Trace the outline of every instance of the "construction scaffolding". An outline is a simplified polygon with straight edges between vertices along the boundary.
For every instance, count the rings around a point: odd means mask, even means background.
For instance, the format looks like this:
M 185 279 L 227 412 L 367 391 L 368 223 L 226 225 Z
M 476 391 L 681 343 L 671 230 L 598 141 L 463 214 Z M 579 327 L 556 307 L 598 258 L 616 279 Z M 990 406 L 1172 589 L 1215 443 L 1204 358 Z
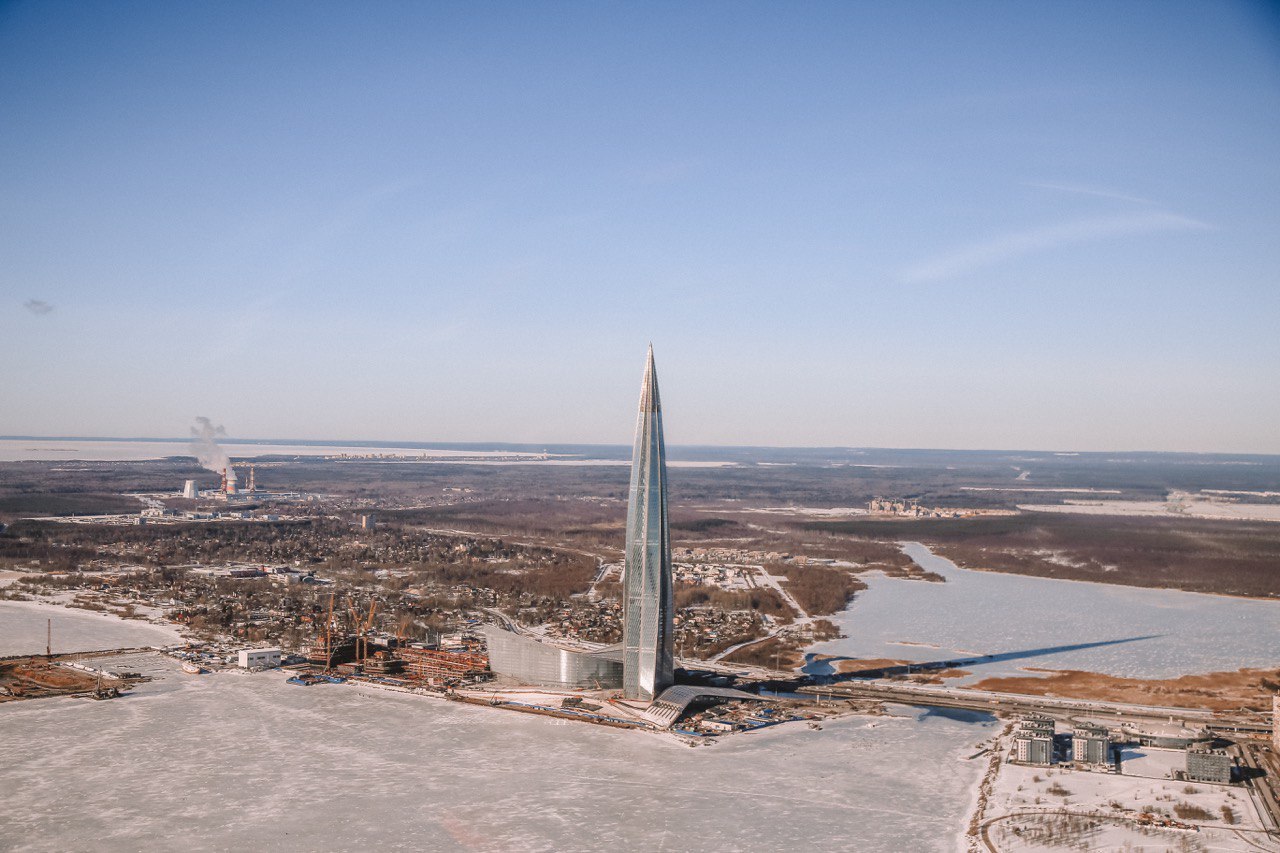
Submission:
M 489 662 L 486 654 L 468 651 L 453 651 L 408 647 L 397 650 L 398 656 L 404 661 L 406 676 L 424 680 L 466 679 L 482 678 L 488 675 Z

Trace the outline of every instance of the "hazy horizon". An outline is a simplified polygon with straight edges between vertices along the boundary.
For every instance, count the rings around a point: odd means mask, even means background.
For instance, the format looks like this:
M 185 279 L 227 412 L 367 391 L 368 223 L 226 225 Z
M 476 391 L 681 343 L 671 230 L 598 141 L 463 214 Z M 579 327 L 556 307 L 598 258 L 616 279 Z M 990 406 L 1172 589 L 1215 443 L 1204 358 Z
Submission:
M 1252 457 L 1278 458 L 1280 454 L 1189 450 L 1154 450 L 1147 448 L 1109 448 L 1090 450 L 1039 447 L 935 447 L 755 444 L 719 444 L 674 442 L 667 444 L 668 449 L 680 451 L 699 450 L 825 451 L 859 453 L 1041 454 L 1063 458 L 1114 454 L 1128 456 L 1149 454 L 1158 455 Z M 279 436 L 243 437 L 226 436 L 218 439 L 219 443 L 233 446 L 258 445 L 347 446 L 353 447 L 422 449 L 441 448 L 499 448 L 528 453 L 539 452 L 570 452 L 574 449 L 605 449 L 631 452 L 632 443 L 494 440 L 490 441 L 457 441 L 424 439 L 316 438 Z M 190 444 L 192 437 L 79 435 L 44 435 L 0 434 L 0 441 L 126 442 L 180 444 Z
M 647 343 L 653 341 L 669 439 L 681 446 L 951 448 L 1052 447 L 1064 452 L 1280 453 L 1280 12 L 1264 2 L 1214 3 L 710 4 L 650 6 L 586 4 L 408 5 L 17 2 L 0 5 L 0 309 L 0 432 L 17 435 L 185 435 L 195 414 L 207 414 L 239 435 L 385 436 L 384 441 L 629 444 Z

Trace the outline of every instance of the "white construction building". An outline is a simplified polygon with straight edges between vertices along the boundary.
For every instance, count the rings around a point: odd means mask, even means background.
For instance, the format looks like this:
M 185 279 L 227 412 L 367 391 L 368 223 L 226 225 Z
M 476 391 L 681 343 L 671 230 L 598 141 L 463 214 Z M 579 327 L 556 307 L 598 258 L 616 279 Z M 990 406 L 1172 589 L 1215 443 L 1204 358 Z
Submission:
M 260 669 L 278 667 L 281 662 L 281 650 L 277 648 L 266 648 L 262 649 L 244 649 L 239 651 L 239 667 L 247 669 Z

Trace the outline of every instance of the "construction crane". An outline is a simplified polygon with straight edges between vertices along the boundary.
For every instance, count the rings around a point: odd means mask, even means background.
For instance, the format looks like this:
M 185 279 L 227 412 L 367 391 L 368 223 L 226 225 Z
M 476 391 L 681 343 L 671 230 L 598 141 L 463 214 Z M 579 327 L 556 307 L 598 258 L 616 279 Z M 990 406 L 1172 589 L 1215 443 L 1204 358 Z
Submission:
M 374 619 L 378 605 L 378 599 L 372 599 L 368 617 L 361 633 L 362 640 L 364 644 L 364 656 L 368 657 L 368 633 L 372 630 Z
M 325 627 L 326 652 L 327 656 L 326 665 L 326 672 L 330 671 L 332 667 L 333 646 L 332 641 L 333 613 L 335 594 L 331 593 L 328 606 L 328 615 Z
M 378 604 L 377 599 L 371 599 L 370 607 L 367 616 L 362 622 L 354 601 L 349 605 L 356 636 L 356 658 L 357 662 L 364 660 L 368 655 L 368 634 L 372 627 Z
M 355 600 L 353 598 L 348 601 L 348 611 L 351 622 L 351 628 L 355 638 L 355 662 L 358 663 L 362 660 L 361 650 L 360 619 Z

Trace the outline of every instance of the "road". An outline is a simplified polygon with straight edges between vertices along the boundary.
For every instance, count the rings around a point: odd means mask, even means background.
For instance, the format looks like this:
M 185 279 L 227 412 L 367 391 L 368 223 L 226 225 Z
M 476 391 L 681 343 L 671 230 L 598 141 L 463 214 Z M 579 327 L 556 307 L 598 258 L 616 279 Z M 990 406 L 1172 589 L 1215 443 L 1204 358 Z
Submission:
M 768 573 L 763 565 L 746 566 L 755 570 L 759 577 L 760 585 L 776 590 L 784 601 L 798 615 L 794 621 L 774 628 L 765 635 L 734 645 L 711 657 L 709 661 L 718 662 L 744 647 L 759 643 L 779 635 L 803 630 L 809 626 L 814 620 L 788 591 L 782 585 L 779 578 Z
M 1259 733 L 1256 720 L 1203 710 L 1104 702 L 974 690 L 962 688 L 867 680 L 828 685 L 809 685 L 797 687 L 800 692 L 812 695 L 880 700 L 912 705 L 956 708 L 994 713 L 1046 714 L 1060 718 L 1085 715 L 1110 717 L 1120 721 L 1175 723 L 1194 728 L 1207 726 L 1216 731 Z
M 750 566 L 756 570 L 766 585 L 777 591 L 784 600 L 797 614 L 797 623 L 807 623 L 813 620 L 796 600 L 782 585 L 779 578 L 770 574 L 762 565 Z
M 1280 758 L 1268 745 L 1252 743 L 1241 743 L 1239 751 L 1243 767 L 1254 774 L 1246 781 L 1258 791 L 1257 801 L 1263 803 L 1273 830 L 1280 831 L 1280 787 L 1276 784 L 1280 776 Z

